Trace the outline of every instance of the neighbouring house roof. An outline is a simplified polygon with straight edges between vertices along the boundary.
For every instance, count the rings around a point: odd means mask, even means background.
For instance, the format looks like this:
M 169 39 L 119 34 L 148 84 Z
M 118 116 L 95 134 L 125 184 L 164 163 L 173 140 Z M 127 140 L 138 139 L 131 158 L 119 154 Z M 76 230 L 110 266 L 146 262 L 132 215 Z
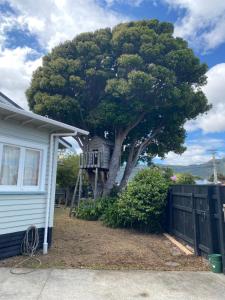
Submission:
M 12 105 L 18 108 L 18 109 L 22 109 L 22 107 L 21 107 L 8 97 L 1 92 L 0 93 L 0 103 L 11 105 Z
M 3 99 L 0 103 L 0 116 L 1 114 L 3 120 L 5 120 L 12 119 L 20 122 L 22 126 L 28 125 L 26 124 L 32 125 L 38 129 L 46 129 L 52 132 L 52 133 L 56 132 L 61 133 L 71 133 L 77 132 L 78 135 L 87 135 L 90 133 L 89 132 L 73 126 L 45 117 L 42 116 L 31 112 L 30 111 L 26 111 L 21 108 L 16 106 L 11 103 L 11 105 L 5 103 L 3 103 Z
M 59 141 L 59 149 L 67 149 L 71 151 L 75 152 L 73 148 L 72 144 L 65 139 L 64 138 L 60 138 Z

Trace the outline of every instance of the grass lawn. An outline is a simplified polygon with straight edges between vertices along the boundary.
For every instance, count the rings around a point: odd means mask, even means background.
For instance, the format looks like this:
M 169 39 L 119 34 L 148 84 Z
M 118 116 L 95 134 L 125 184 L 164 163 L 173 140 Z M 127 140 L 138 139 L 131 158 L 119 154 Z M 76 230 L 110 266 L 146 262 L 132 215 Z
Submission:
M 82 268 L 105 269 L 135 269 L 158 270 L 189 270 L 193 271 L 202 270 L 208 270 L 207 264 L 201 257 L 189 256 L 184 255 L 168 240 L 162 235 L 151 235 L 123 229 L 114 229 L 103 226 L 99 221 L 86 221 L 68 217 L 68 211 L 60 208 L 56 208 L 55 219 L 55 225 L 53 235 L 52 247 L 49 251 L 49 254 L 44 256 L 40 254 L 40 258 L 42 262 L 42 267 L 47 268 Z M 24 258 L 20 256 L 0 261 L 0 266 L 10 267 Z

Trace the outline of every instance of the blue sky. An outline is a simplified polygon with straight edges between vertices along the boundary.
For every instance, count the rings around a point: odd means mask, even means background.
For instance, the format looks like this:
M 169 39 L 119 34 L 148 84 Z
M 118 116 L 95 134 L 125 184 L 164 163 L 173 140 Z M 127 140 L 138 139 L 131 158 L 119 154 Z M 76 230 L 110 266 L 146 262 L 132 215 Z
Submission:
M 20 1 L 16 0 L 0 0 L 0 71 L 1 77 L 0 90 L 25 108 L 28 108 L 24 92 L 29 84 L 32 73 L 41 63 L 41 57 L 59 43 L 72 38 L 81 32 L 90 31 L 103 27 L 111 27 L 120 22 L 131 20 L 156 18 L 160 20 L 174 23 L 175 29 L 174 35 L 185 38 L 201 61 L 207 63 L 209 67 L 207 84 L 203 89 L 213 107 L 207 116 L 202 116 L 193 121 L 186 124 L 187 134 L 186 144 L 187 150 L 181 157 L 170 152 L 163 163 L 176 164 L 200 163 L 210 159 L 209 149 L 214 148 L 218 149 L 218 157 L 225 157 L 225 32 L 225 1 L 217 0 L 125 0 L 27 0 Z

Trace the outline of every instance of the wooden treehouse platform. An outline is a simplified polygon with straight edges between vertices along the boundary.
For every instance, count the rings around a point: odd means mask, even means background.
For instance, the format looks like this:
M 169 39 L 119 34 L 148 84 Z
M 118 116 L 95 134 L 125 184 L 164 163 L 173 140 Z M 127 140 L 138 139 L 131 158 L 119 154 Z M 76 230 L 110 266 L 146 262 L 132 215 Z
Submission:
M 89 151 L 80 154 L 80 169 L 94 169 L 98 168 L 99 169 L 108 170 L 109 168 L 109 162 L 108 153 L 106 153 L 102 151 Z

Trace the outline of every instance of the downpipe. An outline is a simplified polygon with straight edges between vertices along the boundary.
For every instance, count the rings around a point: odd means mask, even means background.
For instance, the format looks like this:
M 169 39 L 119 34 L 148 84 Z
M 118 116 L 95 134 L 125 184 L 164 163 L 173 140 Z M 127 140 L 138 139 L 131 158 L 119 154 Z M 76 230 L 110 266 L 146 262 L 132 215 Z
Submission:
M 53 162 L 53 158 L 55 153 L 53 150 L 55 149 L 55 142 L 56 138 L 63 137 L 69 137 L 78 135 L 76 130 L 74 133 L 52 133 L 50 136 L 49 156 L 49 160 L 48 179 L 48 187 L 47 200 L 46 207 L 45 222 L 44 235 L 43 250 L 43 254 L 47 254 L 48 252 L 48 227 L 49 223 L 50 207 L 52 196 L 52 187 L 53 181 L 52 183 L 53 169 L 53 164 L 58 162 Z

